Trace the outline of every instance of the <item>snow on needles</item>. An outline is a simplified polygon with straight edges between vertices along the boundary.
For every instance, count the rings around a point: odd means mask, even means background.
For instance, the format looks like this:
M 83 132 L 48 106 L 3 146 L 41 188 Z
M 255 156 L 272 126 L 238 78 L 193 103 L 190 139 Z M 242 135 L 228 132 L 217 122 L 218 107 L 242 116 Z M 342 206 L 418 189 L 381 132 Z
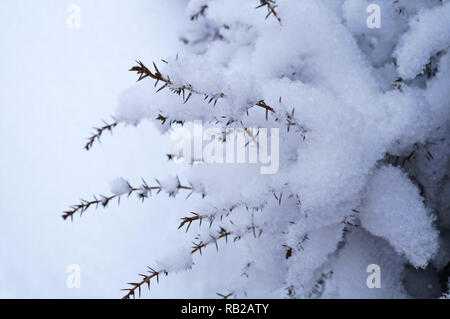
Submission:
M 341 297 L 408 297 L 400 282 L 404 266 L 427 267 L 439 253 L 439 242 L 449 241 L 439 231 L 448 231 L 447 200 L 442 196 L 447 186 L 449 154 L 448 150 L 450 107 L 450 2 L 435 0 L 370 1 L 366 0 L 277 0 L 276 16 L 264 7 L 255 10 L 260 1 L 226 0 L 192 0 L 187 3 L 179 50 L 170 57 L 153 57 L 163 78 L 154 89 L 155 81 L 149 76 L 126 91 L 120 99 L 115 118 L 120 122 L 137 125 L 144 119 L 152 120 L 163 134 L 176 125 L 188 129 L 193 121 L 202 121 L 204 128 L 278 128 L 280 136 L 279 172 L 264 177 L 250 164 L 202 164 L 186 167 L 187 184 L 182 187 L 177 177 L 159 180 L 160 190 L 174 196 L 183 188 L 201 192 L 204 198 L 196 200 L 195 205 L 202 218 L 215 222 L 198 235 L 198 242 L 226 228 L 227 234 L 235 233 L 241 248 L 233 256 L 236 268 L 245 267 L 245 279 L 238 275 L 230 284 L 243 292 L 256 291 L 260 294 L 286 290 L 291 297 L 311 296 L 311 291 L 327 272 L 330 284 L 319 295 Z M 368 291 L 364 280 L 367 263 L 379 263 L 391 290 Z M 381 10 L 381 29 L 367 27 L 367 5 L 379 3 Z M 113 194 L 123 194 L 129 190 L 126 180 L 118 179 L 112 187 Z M 175 269 L 187 268 L 183 258 Z M 152 59 L 143 62 L 153 72 Z M 274 112 L 263 108 L 268 104 Z M 166 84 L 160 93 L 154 92 Z M 353 269 L 358 275 L 352 279 Z

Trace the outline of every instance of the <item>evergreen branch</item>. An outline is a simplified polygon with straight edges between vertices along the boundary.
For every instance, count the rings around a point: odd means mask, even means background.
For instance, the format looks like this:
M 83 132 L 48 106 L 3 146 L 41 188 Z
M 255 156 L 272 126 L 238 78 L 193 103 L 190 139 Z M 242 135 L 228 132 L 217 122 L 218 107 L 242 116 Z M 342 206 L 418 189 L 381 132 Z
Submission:
M 136 283 L 130 282 L 131 288 L 122 289 L 122 291 L 129 291 L 122 299 L 126 299 L 135 298 L 136 292 L 137 291 L 140 298 L 141 290 L 143 285 L 147 285 L 148 289 L 150 289 L 150 285 L 151 279 L 156 278 L 159 283 L 159 277 L 161 274 L 168 275 L 168 270 L 162 270 L 156 271 L 148 266 L 148 274 L 139 274 L 143 279 L 139 282 Z M 232 231 L 228 231 L 221 227 L 218 233 L 216 236 L 211 235 L 209 240 L 205 242 L 201 242 L 196 244 L 194 242 L 194 246 L 190 253 L 192 255 L 199 251 L 201 255 L 201 250 L 210 244 L 215 243 L 218 249 L 217 240 L 225 238 L 226 241 L 228 241 L 228 237 L 234 234 L 234 242 L 240 239 L 242 235 Z M 254 231 L 254 229 L 258 229 L 260 227 L 253 225 L 246 227 L 246 231 Z M 233 294 L 228 295 L 224 295 L 227 297 L 225 299 L 231 296 Z
M 148 275 L 140 274 L 140 276 L 144 278 L 139 282 L 137 283 L 127 283 L 133 287 L 130 288 L 122 289 L 122 291 L 128 291 L 128 293 L 121 299 L 131 299 L 131 297 L 135 298 L 136 292 L 137 289 L 139 297 L 141 296 L 141 289 L 143 285 L 147 285 L 148 289 L 150 289 L 151 278 L 152 279 L 156 277 L 158 283 L 159 281 L 159 277 L 161 274 L 168 275 L 168 272 L 164 270 L 159 271 L 155 271 L 155 270 L 149 267 L 148 268 Z
M 227 299 L 235 294 L 232 292 L 231 292 L 227 294 L 216 293 L 217 295 L 223 299 Z
M 191 21 L 197 20 L 200 16 L 204 16 L 205 14 L 205 12 L 208 7 L 208 5 L 202 5 L 199 10 L 199 11 L 194 14 L 190 16 Z
M 185 217 L 181 218 L 181 222 L 178 228 L 179 229 L 180 229 L 186 225 L 187 223 L 186 232 L 187 233 L 193 221 L 199 221 L 199 224 L 201 227 L 202 221 L 204 218 L 208 218 L 210 216 L 204 215 L 200 215 L 194 212 L 192 212 L 190 213 L 194 216 L 189 217 Z M 211 221 L 211 225 L 212 223 L 212 222 L 213 218 Z
M 275 113 L 275 110 L 270 106 L 266 104 L 264 100 L 261 100 L 254 105 L 262 108 L 266 110 L 266 112 L 271 111 L 269 112 Z
M 281 19 L 275 9 L 277 6 L 274 0 L 260 0 L 260 5 L 255 8 L 257 9 L 266 6 L 268 11 L 268 12 L 265 18 L 267 19 L 270 15 L 272 15 L 277 19 L 281 26 Z
M 401 93 L 403 89 L 405 83 L 403 78 L 399 77 L 394 81 L 393 87 L 394 85 L 394 88 L 400 91 Z
M 411 163 L 418 159 L 420 155 L 424 155 L 427 160 L 430 161 L 434 159 L 433 155 L 428 148 L 429 145 L 434 143 L 426 142 L 422 144 L 414 143 L 410 152 L 403 155 L 393 155 L 386 152 L 384 160 L 389 164 L 395 166 L 404 167 L 406 163 Z
M 285 249 L 286 247 L 286 251 L 285 258 L 286 260 L 290 258 L 291 256 L 292 258 L 293 248 L 286 245 L 282 245 Z
M 167 121 L 169 124 L 169 126 L 172 126 L 172 124 L 178 124 L 182 126 L 184 125 L 184 121 L 182 120 L 175 119 L 171 119 L 167 116 L 161 115 L 163 114 L 158 114 L 157 118 L 155 119 L 161 121 L 161 125 L 164 125 Z
M 234 209 L 242 205 L 238 203 L 233 205 L 228 208 L 226 208 L 222 209 L 222 211 L 211 214 L 200 215 L 200 214 L 194 212 L 190 212 L 193 216 L 181 218 L 181 222 L 178 228 L 179 230 L 187 224 L 186 232 L 189 230 L 190 226 L 193 222 L 198 221 L 200 226 L 202 225 L 202 221 L 206 218 L 209 222 L 209 227 L 211 228 L 213 223 L 216 219 L 219 214 L 220 218 L 220 221 L 222 221 L 224 216 L 228 216 Z M 248 206 L 247 209 L 249 209 Z
M 210 104 L 212 103 L 215 105 L 220 98 L 224 98 L 227 96 L 223 93 L 217 93 L 213 94 L 201 92 L 193 88 L 192 84 L 184 84 L 180 86 L 177 86 L 171 81 L 169 76 L 163 76 L 154 62 L 153 61 L 154 72 L 150 71 L 141 61 L 137 61 L 138 64 L 129 70 L 135 72 L 139 75 L 138 82 L 148 77 L 155 80 L 155 88 L 160 82 L 165 83 L 156 91 L 158 92 L 166 88 L 167 88 L 173 93 L 182 96 L 184 103 L 187 103 L 190 98 L 193 94 L 200 95 Z M 275 110 L 270 106 L 265 103 L 264 100 L 260 100 L 260 101 L 254 104 L 254 105 L 262 108 L 269 112 L 275 113 Z
M 326 281 L 332 277 L 333 273 L 333 271 L 328 271 L 330 272 L 322 273 L 321 276 L 315 282 L 313 287 L 309 293 L 307 295 L 308 298 L 320 298 L 324 292 Z
M 73 221 L 73 216 L 77 213 L 79 213 L 81 217 L 83 213 L 91 207 L 95 206 L 97 209 L 99 205 L 107 207 L 112 200 L 117 199 L 120 204 L 120 198 L 122 194 L 114 194 L 109 196 L 101 195 L 97 196 L 93 195 L 93 200 L 88 201 L 88 200 L 81 199 L 80 203 L 75 205 L 70 206 L 71 209 L 63 213 L 62 218 L 65 220 L 69 218 Z M 142 185 L 139 187 L 133 187 L 129 186 L 128 197 L 134 193 L 143 201 L 151 195 L 151 190 L 156 190 L 158 193 L 162 190 L 161 185 L 155 186 L 149 186 L 144 179 Z M 195 191 L 193 187 L 181 185 L 178 180 L 177 190 L 190 190 L 193 192 Z M 175 194 L 173 192 L 169 192 L 169 197 L 175 197 Z M 159 184 L 158 180 L 155 181 Z
M 163 76 L 154 62 L 153 61 L 154 72 L 150 71 L 141 61 L 137 61 L 138 64 L 129 70 L 136 72 L 139 76 L 138 81 L 139 81 L 148 77 L 155 80 L 155 88 L 159 82 L 165 83 L 156 91 L 158 92 L 166 88 L 167 88 L 173 93 L 182 96 L 184 103 L 187 103 L 190 98 L 193 94 L 200 95 L 210 104 L 216 105 L 217 101 L 221 98 L 226 98 L 225 93 L 220 93 L 212 94 L 201 92 L 193 88 L 191 84 L 186 84 L 179 86 L 174 85 L 169 76 Z M 294 114 L 295 109 L 293 109 L 291 113 L 286 112 L 285 114 L 276 111 L 273 107 L 269 105 L 263 100 L 260 100 L 255 103 L 250 103 L 250 108 L 255 106 L 264 109 L 266 113 L 266 119 L 268 119 L 268 114 L 271 113 L 275 115 L 275 120 L 280 122 L 280 119 L 284 119 L 287 124 L 287 130 L 289 131 L 291 126 L 296 126 L 305 140 L 306 129 L 295 119 Z M 171 125 L 174 123 L 183 125 L 184 121 L 176 119 L 170 119 L 162 114 L 158 114 L 157 120 L 160 120 L 164 125 L 167 120 Z M 228 119 L 227 125 L 235 121 L 231 119 Z M 281 102 L 281 96 L 280 98 L 280 104 Z
M 256 136 L 248 129 L 246 127 L 245 132 L 253 142 L 256 146 L 257 147 L 259 147 L 259 143 L 256 138 L 256 137 L 259 133 L 259 130 L 256 135 Z
M 224 238 L 225 238 L 226 242 L 228 241 L 228 237 L 232 235 L 232 231 L 227 231 L 222 227 L 221 227 L 217 236 L 213 236 L 212 234 L 210 240 L 206 241 L 205 242 L 201 241 L 198 243 L 193 242 L 194 246 L 192 247 L 191 254 L 193 254 L 197 252 L 198 251 L 201 255 L 201 250 L 206 247 L 212 243 L 216 244 L 216 248 L 218 248 L 217 244 L 217 240 Z
M 243 234 L 239 234 L 238 232 L 234 231 L 227 231 L 224 227 L 220 227 L 218 234 L 216 236 L 212 235 L 210 235 L 210 239 L 206 241 L 201 241 L 197 243 L 193 242 L 194 246 L 192 247 L 191 254 L 198 252 L 201 254 L 202 252 L 201 250 L 211 244 L 215 244 L 217 251 L 218 249 L 217 241 L 221 239 L 225 239 L 226 242 L 228 242 L 228 238 L 232 235 L 234 235 L 233 241 L 237 241 L 240 240 Z M 262 231 L 259 227 L 255 225 L 252 225 L 247 227 L 245 232 L 253 232 L 256 238 L 256 232 L 255 234 L 256 229 L 260 229 L 259 236 L 261 235 Z
M 141 61 L 136 61 L 137 65 L 131 68 L 129 71 L 137 72 L 139 76 L 138 81 L 149 77 L 155 80 L 155 87 L 161 82 L 164 84 L 156 90 L 158 92 L 166 88 L 167 88 L 173 93 L 183 97 L 183 103 L 187 103 L 191 96 L 194 94 L 202 95 L 209 104 L 212 103 L 216 104 L 219 99 L 225 97 L 224 93 L 219 93 L 213 94 L 205 93 L 198 91 L 193 88 L 191 84 L 185 84 L 177 86 L 171 81 L 169 76 L 163 76 L 154 62 L 153 61 L 154 72 L 150 71 Z
M 118 122 L 114 122 L 110 124 L 106 123 L 108 122 L 103 121 L 105 125 L 104 126 L 99 128 L 95 127 L 94 128 L 96 131 L 96 133 L 92 135 L 92 136 L 88 138 L 88 141 L 84 148 L 88 151 L 92 148 L 93 145 L 96 140 L 100 142 L 100 138 L 105 131 L 110 131 L 112 134 L 112 129 L 118 125 Z

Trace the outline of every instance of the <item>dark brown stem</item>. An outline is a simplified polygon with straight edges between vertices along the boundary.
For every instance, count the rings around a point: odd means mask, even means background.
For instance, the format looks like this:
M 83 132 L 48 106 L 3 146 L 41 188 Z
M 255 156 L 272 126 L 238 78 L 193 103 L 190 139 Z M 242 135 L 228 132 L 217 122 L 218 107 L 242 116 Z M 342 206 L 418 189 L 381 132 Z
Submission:
M 108 206 L 109 203 L 116 198 L 120 200 L 121 194 L 113 194 L 115 195 L 108 196 L 100 195 L 98 199 L 95 195 L 93 200 L 90 201 L 82 199 L 80 203 L 76 205 L 71 206 L 71 210 L 64 212 L 62 216 L 64 220 L 68 219 L 70 217 L 73 221 L 73 217 L 76 213 L 80 213 L 80 216 L 88 209 L 92 206 L 98 207 L 100 204 L 104 207 Z M 156 190 L 161 191 L 161 186 L 148 186 L 144 181 L 143 186 L 136 188 L 131 186 L 128 193 L 128 197 L 129 196 L 134 193 L 137 193 L 139 198 L 143 200 L 147 198 L 149 191 Z M 179 189 L 189 190 L 193 191 L 192 187 L 186 186 L 180 184 L 176 187 Z
M 130 299 L 132 296 L 134 299 L 137 289 L 140 297 L 141 293 L 141 287 L 145 284 L 147 284 L 148 288 L 150 288 L 150 283 L 152 278 L 156 277 L 159 282 L 159 275 L 163 273 L 167 276 L 168 273 L 164 271 L 154 271 L 154 270 L 150 268 L 150 274 L 148 275 L 140 275 L 144 278 L 138 283 L 128 283 L 133 286 L 131 287 L 133 288 L 125 289 L 121 289 L 129 292 L 121 299 Z
M 128 283 L 132 286 L 131 288 L 121 289 L 129 292 L 122 299 L 130 299 L 131 297 L 135 297 L 136 291 L 137 289 L 140 295 L 141 291 L 141 287 L 145 284 L 150 288 L 150 283 L 151 279 L 156 277 L 159 281 L 159 275 L 163 274 L 168 275 L 168 272 L 165 270 L 156 271 L 149 267 L 149 275 L 140 274 L 143 278 L 141 282 L 135 283 Z M 211 236 L 210 240 L 205 242 L 201 242 L 195 245 L 191 251 L 191 255 L 197 252 L 201 253 L 201 249 L 213 243 L 217 244 L 217 240 L 224 238 L 226 239 L 234 233 L 231 231 L 227 231 L 221 227 L 218 236 Z M 254 231 L 260 227 L 252 225 L 247 227 L 247 231 Z M 241 239 L 239 235 L 236 235 L 235 240 Z
M 260 5 L 255 8 L 260 8 L 267 5 L 268 13 L 266 16 L 266 20 L 270 15 L 272 15 L 277 19 L 281 26 L 281 19 L 275 9 L 277 6 L 274 0 L 260 0 Z
M 110 124 L 104 122 L 105 125 L 102 127 L 98 128 L 94 128 L 96 131 L 96 133 L 89 138 L 88 137 L 88 141 L 84 148 L 88 151 L 90 150 L 96 140 L 100 141 L 100 138 L 105 131 L 109 131 L 112 132 L 112 129 L 118 125 L 118 122 L 114 122 Z

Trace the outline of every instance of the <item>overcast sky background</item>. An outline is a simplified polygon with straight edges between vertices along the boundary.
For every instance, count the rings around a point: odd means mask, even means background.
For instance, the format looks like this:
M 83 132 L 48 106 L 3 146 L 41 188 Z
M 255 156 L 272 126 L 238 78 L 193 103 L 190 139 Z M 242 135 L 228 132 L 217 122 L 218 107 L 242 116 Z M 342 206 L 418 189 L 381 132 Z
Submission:
M 178 21 L 182 16 L 180 1 L 132 0 L 80 0 L 76 1 L 48 0 L 1 0 L 0 8 L 0 146 L 0 298 L 117 298 L 124 294 L 119 290 L 126 287 L 126 282 L 138 280 L 137 274 L 185 241 L 184 232 L 175 231 L 179 218 L 189 212 L 189 202 L 180 203 L 163 195 L 141 204 L 137 199 L 123 200 L 120 207 L 114 204 L 106 210 L 90 211 L 81 218 L 76 217 L 73 223 L 62 221 L 61 213 L 80 198 L 109 192 L 109 182 L 118 176 L 123 176 L 136 183 L 141 178 L 163 177 L 181 168 L 168 164 L 164 154 L 171 148 L 168 136 L 162 137 L 149 122 L 137 127 L 117 127 L 112 138 L 108 135 L 88 153 L 82 148 L 93 126 L 99 125 L 102 119 L 111 120 L 120 94 L 135 82 L 137 76 L 127 71 L 136 59 L 150 61 L 176 54 Z M 204 275 L 221 276 L 224 289 L 227 282 L 226 267 L 216 267 L 220 262 L 213 253 L 196 261 L 195 270 L 167 277 L 145 297 L 214 297 Z M 81 289 L 67 289 L 66 266 L 77 263 L 81 268 Z M 81 29 L 67 28 L 67 7 L 72 2 L 81 7 Z M 226 258 L 228 247 L 223 247 L 220 253 Z

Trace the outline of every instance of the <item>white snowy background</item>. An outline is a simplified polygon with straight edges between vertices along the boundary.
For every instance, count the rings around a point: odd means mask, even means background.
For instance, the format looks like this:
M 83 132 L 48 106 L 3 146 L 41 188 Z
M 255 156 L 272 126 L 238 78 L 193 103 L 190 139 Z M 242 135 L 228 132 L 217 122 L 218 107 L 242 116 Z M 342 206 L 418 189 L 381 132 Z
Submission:
M 141 176 L 163 176 L 170 169 L 163 151 L 170 148 L 168 137 L 161 137 L 152 125 L 144 123 L 136 129 L 119 128 L 111 139 L 87 153 L 83 148 L 92 126 L 98 125 L 100 119 L 109 120 L 122 91 L 136 82 L 136 76 L 127 71 L 137 59 L 158 59 L 173 53 L 173 43 L 177 41 L 177 18 L 180 10 L 177 1 L 119 0 L 81 0 L 77 1 L 49 0 L 1 0 L 0 5 L 0 146 L 0 297 L 7 298 L 116 298 L 124 295 L 120 290 L 142 270 L 183 240 L 183 232 L 172 232 L 180 217 L 169 214 L 176 209 L 173 199 L 162 196 L 143 205 L 137 200 L 122 201 L 121 206 L 98 211 L 73 223 L 63 221 L 60 214 L 75 199 L 96 193 L 109 191 L 109 181 L 120 175 L 138 181 Z M 153 289 L 149 297 L 167 297 L 204 296 L 205 283 L 195 286 L 195 278 L 205 278 L 200 265 L 195 271 L 168 277 Z M 81 289 L 67 289 L 66 266 L 77 263 L 81 268 Z M 81 7 L 81 29 L 67 28 L 67 6 L 73 2 Z

